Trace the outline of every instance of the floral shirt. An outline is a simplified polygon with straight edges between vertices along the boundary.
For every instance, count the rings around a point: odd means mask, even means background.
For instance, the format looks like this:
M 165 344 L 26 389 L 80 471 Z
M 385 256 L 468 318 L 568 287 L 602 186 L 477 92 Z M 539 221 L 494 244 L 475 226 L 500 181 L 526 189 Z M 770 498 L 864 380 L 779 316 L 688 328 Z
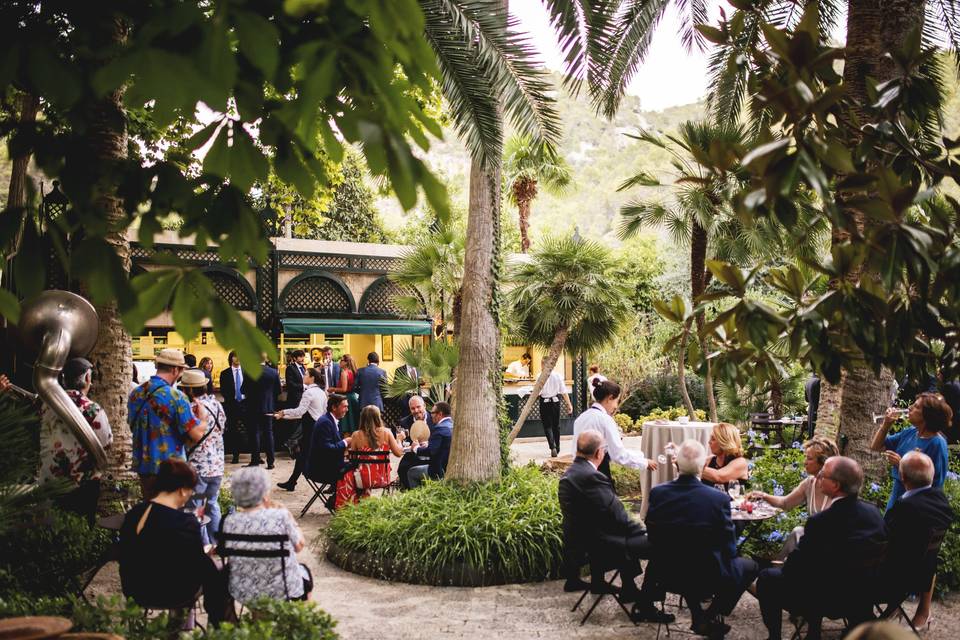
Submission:
M 303 595 L 303 579 L 293 546 L 304 540 L 289 511 L 285 509 L 262 508 L 249 511 L 239 511 L 226 516 L 221 527 L 225 533 L 253 535 L 267 535 L 286 534 L 290 541 L 285 545 L 289 552 L 282 565 L 279 558 L 230 557 L 229 562 L 229 592 L 237 600 L 243 603 L 261 596 L 266 596 L 277 599 L 295 598 Z M 239 549 L 276 549 L 278 543 L 230 541 L 229 546 Z M 284 576 L 286 580 L 286 590 L 284 586 Z
M 78 484 L 82 481 L 100 477 L 92 457 L 74 433 L 51 408 L 44 407 L 41 417 L 39 482 L 43 483 L 54 479 L 68 479 Z M 109 447 L 113 438 L 107 415 L 97 403 L 89 399 L 76 390 L 66 390 L 69 396 L 77 406 L 103 447 Z
M 208 413 L 208 434 L 190 455 L 189 460 L 201 478 L 221 477 L 224 473 L 224 451 L 223 432 L 225 427 L 226 415 L 221 403 L 212 395 L 204 395 L 198 399 Z
M 189 401 L 182 392 L 172 387 L 159 376 L 152 377 L 132 391 L 128 401 L 128 419 L 132 434 L 132 445 L 133 471 L 140 474 L 156 474 L 162 461 L 173 458 L 185 460 L 185 444 L 187 433 L 199 424 L 198 420 L 193 416 Z

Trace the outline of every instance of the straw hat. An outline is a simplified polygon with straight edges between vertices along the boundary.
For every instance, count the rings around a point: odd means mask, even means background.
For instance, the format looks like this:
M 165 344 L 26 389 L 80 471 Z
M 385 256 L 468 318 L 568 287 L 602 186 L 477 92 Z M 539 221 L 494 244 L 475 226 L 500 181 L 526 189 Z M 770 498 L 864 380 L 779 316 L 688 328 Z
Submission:
M 168 348 L 160 350 L 155 359 L 155 363 L 159 365 L 164 365 L 178 367 L 186 367 L 186 365 L 182 351 L 178 349 Z
M 429 440 L 430 434 L 430 430 L 426 422 L 422 420 L 417 420 L 411 425 L 410 436 L 413 441 L 422 442 Z
M 202 370 L 194 368 L 195 369 L 188 369 L 183 372 L 179 381 L 179 387 L 207 387 L 208 381 Z

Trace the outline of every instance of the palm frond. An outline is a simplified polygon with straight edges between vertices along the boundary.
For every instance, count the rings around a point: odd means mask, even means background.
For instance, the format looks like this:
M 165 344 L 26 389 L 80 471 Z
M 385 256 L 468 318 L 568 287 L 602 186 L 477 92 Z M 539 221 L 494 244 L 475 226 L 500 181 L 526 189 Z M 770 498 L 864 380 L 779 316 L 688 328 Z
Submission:
M 928 46 L 932 45 L 948 47 L 953 54 L 957 74 L 960 75 L 960 3 L 956 0 L 928 0 L 926 3 L 923 30 L 924 44 Z
M 605 71 L 608 67 L 611 48 L 617 35 L 614 17 L 621 2 L 613 0 L 545 0 L 552 28 L 557 33 L 559 47 L 564 56 L 565 64 L 565 85 L 574 95 L 578 94 L 583 82 L 587 82 L 590 95 L 595 98 L 601 93 Z

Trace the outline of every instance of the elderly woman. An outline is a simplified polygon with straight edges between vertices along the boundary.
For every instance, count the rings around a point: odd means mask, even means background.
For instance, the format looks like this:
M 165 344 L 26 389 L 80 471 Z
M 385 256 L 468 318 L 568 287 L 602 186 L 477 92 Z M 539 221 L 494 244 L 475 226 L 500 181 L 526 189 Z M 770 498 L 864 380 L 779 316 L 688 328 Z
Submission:
M 817 477 L 828 458 L 840 455 L 837 445 L 830 439 L 820 436 L 815 436 L 803 444 L 804 456 L 804 469 L 807 475 L 787 496 L 777 496 L 758 491 L 751 492 L 744 497 L 748 500 L 762 500 L 779 509 L 790 510 L 804 503 L 809 517 L 826 510 L 834 500 L 823 493 L 817 481 Z M 777 557 L 782 560 L 795 548 L 803 534 L 804 530 L 803 526 L 797 526 L 785 540 L 783 548 Z
M 238 511 L 223 518 L 222 534 L 261 535 L 286 535 L 289 553 L 281 562 L 276 558 L 232 556 L 229 561 L 229 592 L 237 601 L 246 602 L 262 596 L 278 599 L 308 600 L 313 584 L 312 577 L 308 569 L 297 561 L 296 553 L 304 548 L 305 539 L 289 511 L 272 503 L 269 497 L 270 479 L 267 472 L 257 467 L 245 467 L 231 475 L 231 489 Z M 244 550 L 272 550 L 277 548 L 277 542 L 228 541 L 229 548 Z
M 933 487 L 942 489 L 948 469 L 948 454 L 947 441 L 941 433 L 951 425 L 953 411 L 941 395 L 933 393 L 921 393 L 909 408 L 907 416 L 911 426 L 896 434 L 888 436 L 889 430 L 899 415 L 899 410 L 892 408 L 888 409 L 882 423 L 871 441 L 871 449 L 882 453 L 891 466 L 893 485 L 887 507 L 888 511 L 905 491 L 899 472 L 899 463 L 902 457 L 911 451 L 921 451 L 932 459 L 935 471 Z
M 199 523 L 196 517 L 182 510 L 192 496 L 198 480 L 197 472 L 188 464 L 175 458 L 160 463 L 156 483 L 157 496 L 149 501 L 138 504 L 127 513 L 120 531 L 119 567 L 123 594 L 146 608 L 184 608 L 191 605 L 201 585 L 203 590 L 204 606 L 211 622 L 216 626 L 224 619 L 228 601 L 222 576 L 209 556 L 204 552 Z
M 732 482 L 741 482 L 749 479 L 749 467 L 743 451 L 739 430 L 733 425 L 721 422 L 714 427 L 709 442 L 709 446 L 712 453 L 702 471 L 701 479 L 703 483 L 709 486 L 726 485 Z

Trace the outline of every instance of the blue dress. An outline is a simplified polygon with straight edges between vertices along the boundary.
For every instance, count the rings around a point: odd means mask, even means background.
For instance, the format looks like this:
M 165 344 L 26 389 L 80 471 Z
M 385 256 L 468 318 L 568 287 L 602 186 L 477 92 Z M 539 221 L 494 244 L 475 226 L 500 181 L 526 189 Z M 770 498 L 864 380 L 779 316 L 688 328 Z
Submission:
M 939 488 L 943 486 L 948 468 L 948 452 L 947 441 L 941 434 L 937 434 L 932 437 L 924 438 L 919 437 L 917 428 L 912 426 L 896 434 L 887 436 L 884 442 L 885 450 L 894 450 L 902 457 L 911 451 L 918 450 L 930 457 L 933 462 L 935 471 L 933 483 L 933 488 Z M 898 465 L 891 468 L 893 480 L 893 488 L 886 508 L 888 511 L 906 490 L 900 478 Z

